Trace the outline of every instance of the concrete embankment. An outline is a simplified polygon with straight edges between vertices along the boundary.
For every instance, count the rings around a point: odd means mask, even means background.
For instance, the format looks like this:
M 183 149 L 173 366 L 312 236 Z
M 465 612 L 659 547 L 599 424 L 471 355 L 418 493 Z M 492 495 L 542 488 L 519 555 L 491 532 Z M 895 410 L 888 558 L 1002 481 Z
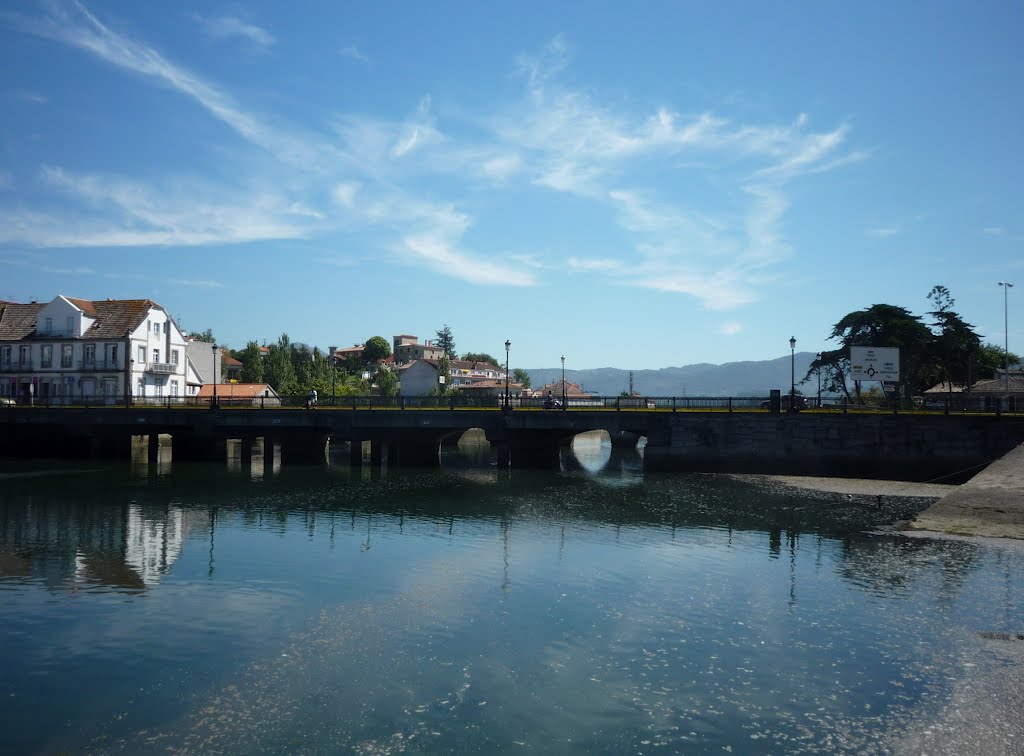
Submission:
M 1024 539 L 1024 444 L 1021 444 L 971 479 L 944 496 L 910 523 L 907 529 L 940 532 L 961 535 Z

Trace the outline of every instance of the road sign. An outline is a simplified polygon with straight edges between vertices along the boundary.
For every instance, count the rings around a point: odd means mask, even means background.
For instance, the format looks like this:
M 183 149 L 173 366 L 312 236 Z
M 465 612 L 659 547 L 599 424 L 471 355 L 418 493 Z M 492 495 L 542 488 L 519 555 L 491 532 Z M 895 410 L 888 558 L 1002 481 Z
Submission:
M 899 348 L 887 347 L 851 347 L 851 376 L 852 380 L 886 381 L 899 382 Z

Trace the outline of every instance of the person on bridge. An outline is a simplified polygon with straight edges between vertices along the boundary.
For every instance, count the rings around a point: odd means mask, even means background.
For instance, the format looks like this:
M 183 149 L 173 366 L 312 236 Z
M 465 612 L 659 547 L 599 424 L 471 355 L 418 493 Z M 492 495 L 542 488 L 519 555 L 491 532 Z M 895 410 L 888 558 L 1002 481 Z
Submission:
M 316 407 L 318 398 L 315 388 L 311 390 L 307 402 L 307 408 L 312 408 Z

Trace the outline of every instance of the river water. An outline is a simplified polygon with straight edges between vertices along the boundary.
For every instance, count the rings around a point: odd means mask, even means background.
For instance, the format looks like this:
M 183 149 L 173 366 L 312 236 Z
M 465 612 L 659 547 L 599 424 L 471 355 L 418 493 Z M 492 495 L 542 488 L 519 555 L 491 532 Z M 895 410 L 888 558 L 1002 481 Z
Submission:
M 638 451 L 621 452 L 592 441 L 564 451 L 561 472 L 500 471 L 481 450 L 446 451 L 441 469 L 428 471 L 279 467 L 266 479 L 259 459 L 251 466 L 2 462 L 0 471 L 0 751 L 6 753 L 354 753 L 941 752 L 947 743 L 952 713 L 978 704 L 975 691 L 1020 661 L 1007 651 L 1023 627 L 1024 557 L 1019 550 L 973 542 L 908 538 L 885 526 L 922 510 L 929 500 L 824 494 L 711 475 L 644 475 Z M 1002 742 L 1012 752 L 1012 730 Z

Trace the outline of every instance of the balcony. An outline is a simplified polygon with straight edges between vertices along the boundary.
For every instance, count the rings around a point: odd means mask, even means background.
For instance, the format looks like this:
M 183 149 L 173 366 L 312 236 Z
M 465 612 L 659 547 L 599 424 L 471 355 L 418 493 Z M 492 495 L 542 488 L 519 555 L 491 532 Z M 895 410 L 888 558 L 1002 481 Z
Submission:
M 177 365 L 170 363 L 162 363 L 152 362 L 146 364 L 145 372 L 153 374 L 167 375 L 177 373 Z

